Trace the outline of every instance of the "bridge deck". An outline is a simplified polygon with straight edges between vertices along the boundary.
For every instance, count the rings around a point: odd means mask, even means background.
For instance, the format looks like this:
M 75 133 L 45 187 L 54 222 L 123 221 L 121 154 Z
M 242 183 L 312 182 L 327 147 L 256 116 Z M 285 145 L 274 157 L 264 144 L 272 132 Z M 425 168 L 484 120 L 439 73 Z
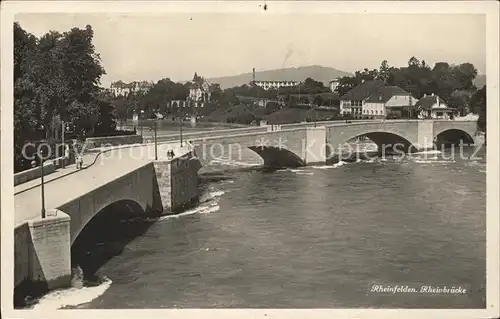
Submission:
M 94 165 L 66 176 L 58 178 L 64 171 L 54 173 L 47 176 L 44 189 L 45 193 L 45 206 L 46 210 L 56 208 L 114 180 L 154 160 L 154 146 L 150 145 L 146 145 L 141 147 L 135 147 L 101 154 Z M 30 185 L 21 184 L 15 187 L 15 224 L 16 226 L 26 221 L 37 217 L 41 215 L 41 195 L 40 178 L 30 182 Z M 189 151 L 187 147 L 181 148 L 176 144 L 168 144 L 169 148 L 172 148 L 177 156 L 181 156 Z M 95 158 L 96 154 L 87 156 L 88 161 Z M 74 165 L 66 170 L 75 170 Z

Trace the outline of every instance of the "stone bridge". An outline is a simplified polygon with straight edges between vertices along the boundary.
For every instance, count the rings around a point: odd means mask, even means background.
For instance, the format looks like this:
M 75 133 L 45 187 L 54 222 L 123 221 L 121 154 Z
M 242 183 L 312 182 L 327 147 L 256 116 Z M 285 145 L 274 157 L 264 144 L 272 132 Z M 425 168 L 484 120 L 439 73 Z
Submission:
M 166 151 L 173 148 L 172 143 L 159 144 L 156 148 L 154 144 L 140 144 L 118 152 L 101 153 L 101 161 L 88 169 L 77 171 L 68 176 L 45 181 L 45 201 L 48 214 L 46 218 L 40 218 L 40 184 L 30 187 L 16 185 L 15 202 L 15 286 L 27 281 L 45 281 L 50 289 L 67 285 L 70 275 L 70 248 L 82 230 L 93 217 L 110 205 L 121 205 L 123 209 L 134 209 L 146 214 L 162 212 L 165 206 L 179 208 L 196 198 L 197 174 L 200 164 L 219 157 L 228 157 L 238 160 L 242 149 L 249 148 L 261 156 L 267 166 L 299 166 L 327 162 L 338 146 L 358 136 L 367 136 L 381 148 L 400 143 L 410 152 L 433 148 L 436 141 L 475 143 L 476 123 L 463 121 L 410 121 L 378 121 L 347 123 L 325 123 L 287 126 L 277 131 L 268 131 L 261 129 L 229 130 L 206 133 L 191 134 L 188 138 L 190 142 L 181 147 L 175 146 L 176 159 L 168 158 Z M 154 149 L 158 149 L 158 159 L 155 160 Z M 168 171 L 168 176 L 161 175 Z
M 286 166 L 299 166 L 324 163 L 336 155 L 346 142 L 360 136 L 365 136 L 377 144 L 379 153 L 392 151 L 413 152 L 431 149 L 438 147 L 442 144 L 457 143 L 471 144 L 475 143 L 476 127 L 476 122 L 471 121 L 425 120 L 395 120 L 391 121 L 376 121 L 349 123 L 335 123 L 315 127 L 309 124 L 305 127 L 290 127 L 277 131 L 258 131 L 216 136 L 213 132 L 209 137 L 203 137 L 199 135 L 190 137 L 190 141 L 195 145 L 195 151 L 201 162 L 205 163 L 211 160 L 220 158 L 236 160 L 240 160 L 241 149 L 248 148 L 260 155 L 264 161 L 264 165 L 281 167 Z
M 71 175 L 49 179 L 44 183 L 46 218 L 41 218 L 40 184 L 33 187 L 16 186 L 14 200 L 15 204 L 14 257 L 15 270 L 14 283 L 15 287 L 30 285 L 34 282 L 43 282 L 47 289 L 68 286 L 71 274 L 71 249 L 81 232 L 92 219 L 103 211 L 111 211 L 110 207 L 124 214 L 150 216 L 164 214 L 169 211 L 176 211 L 197 198 L 197 172 L 200 168 L 199 161 L 195 160 L 190 146 L 179 147 L 170 143 L 159 149 L 157 161 L 155 158 L 154 145 L 144 145 L 140 144 L 126 148 L 114 148 L 99 154 L 95 164 L 87 169 L 73 171 Z M 168 158 L 166 150 L 174 149 L 177 154 L 176 158 Z

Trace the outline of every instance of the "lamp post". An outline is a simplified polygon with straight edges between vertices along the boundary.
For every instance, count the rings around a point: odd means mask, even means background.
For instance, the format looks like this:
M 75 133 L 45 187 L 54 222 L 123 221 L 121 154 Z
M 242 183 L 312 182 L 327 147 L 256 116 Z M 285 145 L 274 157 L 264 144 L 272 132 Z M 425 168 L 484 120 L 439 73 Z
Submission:
M 139 118 L 140 124 L 140 134 L 142 138 L 143 136 L 143 118 L 144 110 L 140 110 Z
M 316 119 L 317 121 L 316 116 L 317 116 L 316 109 L 314 109 L 314 126 L 316 129 Z
M 41 180 L 41 211 L 42 219 L 46 217 L 45 203 L 44 184 L 44 158 L 43 154 L 37 153 L 36 155 L 37 155 L 40 160 Z M 33 159 L 32 164 L 33 168 L 36 167 L 36 163 Z M 41 152 L 41 151 L 42 150 L 38 151 Z
M 61 134 L 62 140 L 63 154 L 62 159 L 61 168 L 65 168 L 66 149 L 65 140 L 65 133 L 67 129 L 69 132 L 69 124 L 63 121 L 61 121 L 62 135 Z
M 183 145 L 183 130 L 182 132 L 183 124 L 183 111 L 182 107 L 183 107 L 179 101 L 179 106 L 180 114 L 179 118 L 180 122 L 180 140 L 181 148 Z
M 157 151 L 157 121 L 155 120 L 153 124 L 154 135 L 155 151 L 155 160 L 158 160 Z

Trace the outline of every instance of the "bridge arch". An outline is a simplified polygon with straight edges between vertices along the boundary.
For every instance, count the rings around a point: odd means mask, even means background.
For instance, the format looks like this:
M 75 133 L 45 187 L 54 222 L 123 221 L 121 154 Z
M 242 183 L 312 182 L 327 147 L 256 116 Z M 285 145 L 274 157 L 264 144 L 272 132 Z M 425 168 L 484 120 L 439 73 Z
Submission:
M 104 203 L 97 208 L 94 213 L 89 213 L 82 219 L 73 221 L 73 216 L 71 216 L 71 245 L 75 244 L 82 232 L 84 232 L 87 227 L 91 227 L 97 223 L 107 220 L 114 220 L 131 218 L 135 216 L 145 216 L 147 209 L 146 205 L 136 200 L 138 199 L 122 198 L 109 203 Z M 114 225 L 111 223 L 106 225 L 111 229 Z
M 265 146 L 250 146 L 246 148 L 251 150 L 260 156 L 264 161 L 264 166 L 269 167 L 300 167 L 305 165 L 304 161 L 295 153 L 289 150 L 284 148 Z
M 360 129 L 353 131 L 341 132 L 340 136 L 335 138 L 330 137 L 330 141 L 327 145 L 329 154 L 338 153 L 339 147 L 352 140 L 358 137 L 365 136 L 376 144 L 378 153 L 382 153 L 389 154 L 393 152 L 402 152 L 409 153 L 418 151 L 415 140 L 403 131 L 396 131 L 386 128 L 368 128 L 366 129 Z M 336 134 L 332 132 L 331 134 Z
M 434 142 L 437 148 L 441 148 L 446 147 L 453 145 L 457 145 L 462 144 L 467 145 L 471 145 L 475 143 L 474 133 L 468 132 L 466 130 L 454 128 L 444 129 L 440 131 L 434 133 Z
M 117 255 L 121 254 L 129 242 L 145 233 L 154 222 L 155 218 L 144 218 L 144 209 L 141 204 L 133 200 L 125 199 L 110 203 L 91 217 L 74 237 L 71 243 L 71 260 L 72 268 L 76 271 L 77 265 L 83 273 L 84 279 L 98 279 L 94 276 L 98 270 L 112 258 Z

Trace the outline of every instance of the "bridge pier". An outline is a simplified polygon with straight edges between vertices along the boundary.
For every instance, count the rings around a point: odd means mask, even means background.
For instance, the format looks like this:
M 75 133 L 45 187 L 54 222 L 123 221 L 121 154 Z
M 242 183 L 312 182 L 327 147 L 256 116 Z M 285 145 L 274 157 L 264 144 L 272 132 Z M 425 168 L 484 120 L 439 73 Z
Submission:
M 415 146 L 418 150 L 419 151 L 423 151 L 432 150 L 434 147 L 434 121 L 420 121 L 418 122 L 417 137 L 417 142 Z
M 328 149 L 327 140 L 327 130 L 324 126 L 322 127 L 312 127 L 306 129 L 306 134 L 305 139 L 303 144 L 302 157 L 305 165 L 325 164 L 327 160 Z
M 48 211 L 46 218 L 38 218 L 30 220 L 15 229 L 15 276 L 14 281 L 15 285 L 14 302 L 17 303 L 22 302 L 25 296 L 30 295 L 40 295 L 50 290 L 60 288 L 65 288 L 70 286 L 71 278 L 71 264 L 70 217 L 61 211 L 54 209 Z
M 188 152 L 186 155 L 169 160 L 154 161 L 154 166 L 161 204 L 163 208 L 163 213 L 167 210 L 173 212 L 178 212 L 195 204 L 198 198 L 198 171 L 201 167 L 200 161 L 194 156 L 193 152 Z

